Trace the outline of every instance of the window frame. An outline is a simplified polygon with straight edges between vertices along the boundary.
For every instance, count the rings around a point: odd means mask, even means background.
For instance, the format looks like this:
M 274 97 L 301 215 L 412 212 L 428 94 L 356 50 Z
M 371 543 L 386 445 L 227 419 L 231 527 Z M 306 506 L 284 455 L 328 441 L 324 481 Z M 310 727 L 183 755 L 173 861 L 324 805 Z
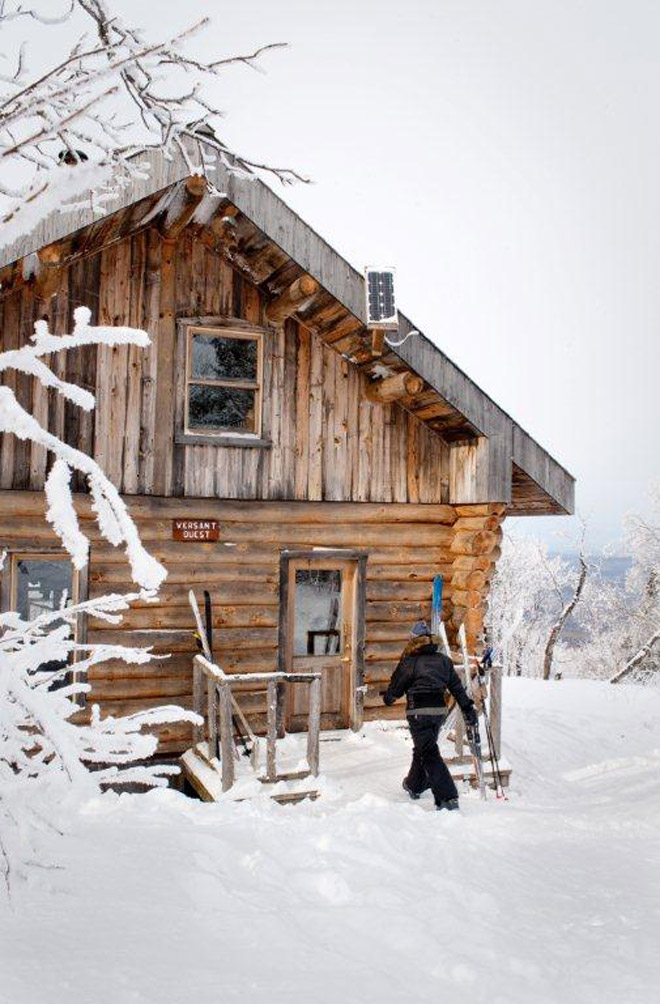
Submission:
M 346 613 L 347 591 L 350 584 L 347 580 L 347 571 L 349 580 L 352 570 L 345 562 L 337 562 L 335 567 L 326 566 L 309 562 L 306 567 L 298 562 L 292 569 L 292 584 L 293 594 L 291 604 L 292 609 L 291 642 L 291 654 L 293 658 L 298 659 L 302 657 L 323 658 L 341 657 L 349 640 L 346 629 L 347 623 L 351 618 Z M 296 651 L 297 615 L 300 611 L 299 596 L 298 592 L 299 586 L 298 577 L 300 573 L 313 573 L 326 572 L 339 574 L 338 609 L 338 628 L 322 628 L 315 631 L 308 629 L 306 651 Z M 330 636 L 334 635 L 337 639 L 337 651 L 329 653 L 318 653 L 309 650 L 310 634 Z
M 185 444 L 247 446 L 271 446 L 263 437 L 264 348 L 266 329 L 231 318 L 214 319 L 208 318 L 190 318 L 179 320 L 179 332 L 177 414 L 176 442 Z M 255 418 L 253 431 L 243 431 L 239 429 L 212 429 L 207 431 L 189 425 L 189 389 L 191 385 L 214 386 L 254 391 L 255 398 Z M 193 377 L 191 364 L 193 337 L 198 334 L 210 336 L 254 341 L 257 345 L 257 371 L 255 380 L 226 379 L 222 380 L 198 378 Z
M 0 554 L 4 553 L 4 562 L 0 576 L 0 608 L 4 612 L 17 610 L 17 590 L 18 586 L 15 568 L 18 561 L 22 559 L 52 561 L 70 561 L 72 573 L 72 590 L 71 601 L 72 605 L 82 602 L 88 598 L 88 564 L 81 570 L 76 569 L 68 552 L 59 546 L 25 546 L 15 541 L 1 540 L 0 545 Z M 83 645 L 87 642 L 87 617 L 83 614 L 78 614 L 75 620 L 73 631 L 73 640 L 76 644 Z M 71 654 L 71 682 L 79 683 L 83 676 L 76 670 L 76 664 L 82 657 L 83 653 L 75 652 Z M 82 694 L 76 698 L 77 703 L 84 705 L 86 695 Z

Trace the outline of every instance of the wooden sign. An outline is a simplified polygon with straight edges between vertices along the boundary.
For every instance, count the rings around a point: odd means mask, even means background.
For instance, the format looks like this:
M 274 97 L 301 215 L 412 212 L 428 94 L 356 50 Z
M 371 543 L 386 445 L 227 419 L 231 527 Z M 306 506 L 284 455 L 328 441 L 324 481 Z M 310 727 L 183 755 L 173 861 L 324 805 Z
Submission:
M 172 520 L 172 538 L 179 541 L 200 542 L 210 542 L 219 540 L 219 523 L 217 520 L 199 519 L 182 519 L 178 518 Z

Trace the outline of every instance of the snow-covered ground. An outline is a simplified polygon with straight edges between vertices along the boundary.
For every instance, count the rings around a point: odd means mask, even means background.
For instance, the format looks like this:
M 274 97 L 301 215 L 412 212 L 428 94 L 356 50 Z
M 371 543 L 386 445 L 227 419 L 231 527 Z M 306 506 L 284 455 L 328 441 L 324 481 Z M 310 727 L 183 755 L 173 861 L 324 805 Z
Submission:
M 509 801 L 481 803 L 473 793 L 462 798 L 462 814 L 435 813 L 429 795 L 412 804 L 399 788 L 411 748 L 404 730 L 374 725 L 321 749 L 328 773 L 318 802 L 282 807 L 264 799 L 207 806 L 169 790 L 144 796 L 103 796 L 76 809 L 65 837 L 51 848 L 64 871 L 35 871 L 29 884 L 15 883 L 12 909 L 0 894 L 0 1001 L 4 1004 L 184 1004 L 212 1001 L 258 1004 L 467 1001 L 471 1004 L 650 1004 L 660 999 L 660 692 L 591 682 L 505 681 L 505 752 L 514 769 Z

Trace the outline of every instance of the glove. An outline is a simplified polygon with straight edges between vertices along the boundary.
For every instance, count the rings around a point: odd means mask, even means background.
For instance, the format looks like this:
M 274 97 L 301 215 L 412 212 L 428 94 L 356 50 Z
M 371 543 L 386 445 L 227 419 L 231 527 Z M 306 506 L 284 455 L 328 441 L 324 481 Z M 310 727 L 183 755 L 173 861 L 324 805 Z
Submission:
M 469 706 L 463 710 L 463 713 L 466 724 L 471 727 L 476 727 L 478 724 L 478 716 L 475 708 L 473 703 L 471 702 Z

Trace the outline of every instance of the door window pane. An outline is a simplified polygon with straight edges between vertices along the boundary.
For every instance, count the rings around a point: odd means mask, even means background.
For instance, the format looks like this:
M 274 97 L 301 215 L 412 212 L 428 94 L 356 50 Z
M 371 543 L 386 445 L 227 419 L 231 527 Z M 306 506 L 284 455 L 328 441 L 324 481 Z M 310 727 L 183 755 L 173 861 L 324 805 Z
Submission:
M 237 338 L 217 336 L 195 333 L 192 338 L 191 379 L 257 381 L 257 340 L 252 338 Z
M 341 593 L 342 587 L 340 570 L 310 569 L 297 569 L 295 574 L 294 623 L 294 656 L 337 654 L 341 651 Z

